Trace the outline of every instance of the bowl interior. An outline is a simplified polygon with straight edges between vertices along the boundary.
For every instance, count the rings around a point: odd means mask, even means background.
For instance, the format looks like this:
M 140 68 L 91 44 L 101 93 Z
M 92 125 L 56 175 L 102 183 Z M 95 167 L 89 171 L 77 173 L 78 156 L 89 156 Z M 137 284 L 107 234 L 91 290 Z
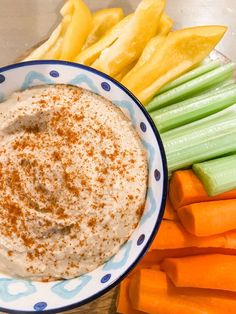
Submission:
M 98 297 L 117 284 L 136 264 L 146 251 L 154 236 L 161 220 L 164 209 L 167 187 L 167 171 L 164 153 L 160 138 L 150 118 L 142 106 L 125 88 L 107 76 L 90 68 L 67 62 L 53 61 L 34 61 L 10 66 L 0 69 L 0 102 L 13 92 L 17 90 L 23 90 L 32 86 L 46 84 L 69 84 L 83 87 L 109 99 L 120 108 L 128 117 L 139 134 L 148 153 L 149 165 L 149 175 L 148 188 L 144 213 L 138 226 L 128 241 L 113 258 L 92 272 L 74 279 L 47 283 L 32 282 L 8 277 L 0 274 L 0 310 L 11 312 L 15 311 L 24 313 L 28 312 L 43 311 L 57 312 L 70 309 L 83 304 Z

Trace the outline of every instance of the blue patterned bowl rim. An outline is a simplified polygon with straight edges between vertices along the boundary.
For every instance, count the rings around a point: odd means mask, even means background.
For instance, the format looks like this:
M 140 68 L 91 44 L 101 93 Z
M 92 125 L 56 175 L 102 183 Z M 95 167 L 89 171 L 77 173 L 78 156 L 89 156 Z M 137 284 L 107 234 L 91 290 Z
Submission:
M 53 60 L 38 60 L 36 61 L 30 61 L 13 64 L 6 66 L 0 68 L 0 73 L 22 67 L 30 66 L 35 65 L 64 65 L 81 69 L 91 72 L 111 81 L 119 88 L 129 95 L 136 105 L 140 108 L 147 120 L 153 131 L 158 145 L 161 153 L 162 164 L 163 168 L 163 186 L 161 200 L 161 205 L 159 214 L 154 228 L 146 244 L 143 248 L 140 254 L 136 259 L 119 278 L 112 283 L 107 287 L 93 295 L 77 303 L 67 306 L 49 310 L 43 310 L 43 313 L 55 313 L 67 311 L 72 310 L 95 300 L 103 295 L 115 287 L 128 275 L 144 256 L 153 241 L 158 230 L 163 217 L 167 197 L 168 185 L 168 174 L 166 157 L 163 144 L 161 138 L 157 129 L 154 123 L 146 109 L 134 95 L 131 91 L 130 91 L 123 85 L 119 82 L 108 75 L 90 67 L 73 62 Z M 8 313 L 17 314 L 32 314 L 37 313 L 34 311 L 25 311 L 11 310 L 4 308 L 0 307 L 0 311 Z

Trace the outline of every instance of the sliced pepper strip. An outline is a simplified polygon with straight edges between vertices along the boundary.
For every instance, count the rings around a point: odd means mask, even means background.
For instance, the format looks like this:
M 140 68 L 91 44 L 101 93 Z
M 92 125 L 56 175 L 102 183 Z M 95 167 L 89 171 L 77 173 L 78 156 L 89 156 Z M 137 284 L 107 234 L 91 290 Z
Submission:
M 116 25 L 104 36 L 101 39 L 91 46 L 84 50 L 75 58 L 75 62 L 77 62 L 81 64 L 90 65 L 98 58 L 103 50 L 108 47 L 112 45 L 117 39 L 125 30 L 130 22 L 133 15 L 133 14 L 127 16 L 123 19 Z
M 93 26 L 91 32 L 90 32 L 82 49 L 83 50 L 87 48 L 96 42 L 101 38 L 114 26 L 124 18 L 124 13 L 122 9 L 120 8 L 109 8 L 107 9 L 102 9 L 94 13 L 93 14 Z
M 139 59 L 135 66 L 130 72 L 127 72 L 127 76 L 131 76 L 139 67 L 143 65 L 150 59 L 151 59 L 155 52 L 162 43 L 164 43 L 166 36 L 170 31 L 173 25 L 173 20 L 164 13 L 163 14 L 160 20 L 160 25 L 158 29 L 158 34 L 149 41 L 143 51 L 142 54 Z
M 70 23 L 72 18 L 69 14 L 65 16 L 64 17 L 61 24 L 62 24 L 61 31 L 60 35 L 57 40 L 51 48 L 43 55 L 42 55 L 41 59 L 52 59 L 57 60 L 60 58 L 63 41 L 63 38 L 68 27 Z
M 164 9 L 165 5 L 165 0 L 143 0 L 139 5 L 129 25 L 113 45 L 107 49 L 103 50 L 100 56 L 91 66 L 95 68 L 112 76 L 117 74 L 122 71 L 122 69 L 139 58 L 146 44 L 157 32 L 158 27 L 161 15 Z
M 69 15 L 73 15 L 74 10 L 74 6 L 72 0 L 68 0 L 61 9 L 60 12 L 61 15 L 64 16 Z
M 206 58 L 223 36 L 227 28 L 223 26 L 201 26 L 199 27 L 195 27 L 179 30 L 169 34 L 163 44 L 156 51 L 152 58 L 142 66 L 137 69 L 134 74 L 122 80 L 122 83 L 136 95 L 143 104 L 145 104 L 152 99 L 152 98 L 162 86 L 189 70 Z
M 62 48 L 60 59 L 68 61 L 73 61 L 75 57 L 81 50 L 85 42 L 88 35 L 92 28 L 92 15 L 89 9 L 86 5 L 82 0 L 70 0 L 74 2 L 73 3 L 75 9 L 72 18 L 71 23 L 70 23 L 63 39 Z
M 160 20 L 160 24 L 158 30 L 158 35 L 167 35 L 169 33 L 173 26 L 174 22 L 166 13 L 163 13 Z

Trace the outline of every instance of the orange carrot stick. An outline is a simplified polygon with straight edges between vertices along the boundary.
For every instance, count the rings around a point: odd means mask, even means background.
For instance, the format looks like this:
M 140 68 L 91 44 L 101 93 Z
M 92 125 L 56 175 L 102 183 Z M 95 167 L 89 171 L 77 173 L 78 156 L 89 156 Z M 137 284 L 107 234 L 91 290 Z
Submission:
M 218 289 L 223 290 L 232 291 L 236 292 L 236 256 L 232 256 L 219 254 L 210 254 L 206 255 L 202 255 L 178 258 L 168 258 L 161 264 L 161 268 L 166 272 L 168 276 L 177 287 L 194 287 L 199 288 Z
M 133 270 L 129 273 L 128 278 L 132 278 L 136 272 L 140 270 L 140 269 L 147 268 L 152 268 L 153 265 L 159 265 L 160 262 L 164 260 L 163 259 L 159 252 L 155 250 L 154 252 L 154 250 L 146 253 L 146 254 L 136 266 Z
M 156 265 L 152 265 L 151 268 L 152 270 L 156 270 L 160 271 L 161 269 L 160 264 L 154 264 Z
M 173 205 L 176 210 L 181 207 L 189 204 L 208 201 L 217 200 L 232 199 L 236 198 L 236 189 L 213 197 L 209 197 L 202 183 L 194 173 L 192 170 L 183 170 L 181 171 L 176 171 L 173 175 L 170 182 L 170 188 L 169 193 L 170 199 Z
M 174 210 L 169 198 L 167 198 L 167 200 L 166 204 L 163 218 L 167 220 L 179 221 L 177 220 L 179 220 L 177 215 L 175 211 Z
M 197 203 L 185 206 L 179 209 L 178 210 L 178 214 L 181 221 L 187 231 L 197 236 L 207 236 L 214 235 L 225 232 L 231 230 L 236 229 L 236 198 L 231 200 L 224 200 L 208 202 Z
M 118 313 L 127 314 L 145 314 L 132 308 L 131 302 L 129 296 L 129 290 L 130 280 L 128 277 L 121 282 L 118 295 L 116 304 Z
M 155 262 L 151 265 L 158 265 L 159 267 L 159 263 L 163 261 L 164 259 L 169 258 L 183 257 L 196 255 L 209 254 L 219 254 L 232 255 L 236 255 L 236 249 L 219 248 L 209 247 L 204 248 L 192 247 L 189 247 L 185 248 L 173 249 L 155 250 L 150 253 L 155 253 Z M 154 266 L 150 267 L 153 268 L 153 267 Z
M 236 314 L 236 293 L 222 291 L 191 288 L 176 288 L 167 277 L 165 273 L 160 271 L 146 269 L 142 269 L 132 278 L 129 291 L 132 306 L 138 310 L 152 314 L 220 314 L 224 313 L 231 314 Z
M 225 245 L 228 243 L 226 239 L 224 234 L 217 235 L 208 237 L 197 237 L 187 232 L 182 225 L 178 222 L 163 220 L 157 235 L 154 240 L 150 249 L 152 250 L 161 249 L 174 249 L 192 247 L 222 247 L 235 248 Z

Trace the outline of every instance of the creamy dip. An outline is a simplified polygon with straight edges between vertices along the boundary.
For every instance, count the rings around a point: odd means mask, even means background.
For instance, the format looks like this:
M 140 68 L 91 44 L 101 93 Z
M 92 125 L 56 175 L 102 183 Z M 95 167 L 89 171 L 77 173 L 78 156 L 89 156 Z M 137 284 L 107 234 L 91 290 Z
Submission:
M 62 278 L 71 278 L 93 270 L 113 256 L 136 228 L 143 210 L 147 185 L 147 157 L 138 135 L 120 109 L 104 98 L 83 89 L 66 85 L 35 87 L 22 92 L 16 92 L 0 106 L 2 112 L 0 116 L 0 266 L 0 272 L 7 274 L 39 280 L 48 280 Z

